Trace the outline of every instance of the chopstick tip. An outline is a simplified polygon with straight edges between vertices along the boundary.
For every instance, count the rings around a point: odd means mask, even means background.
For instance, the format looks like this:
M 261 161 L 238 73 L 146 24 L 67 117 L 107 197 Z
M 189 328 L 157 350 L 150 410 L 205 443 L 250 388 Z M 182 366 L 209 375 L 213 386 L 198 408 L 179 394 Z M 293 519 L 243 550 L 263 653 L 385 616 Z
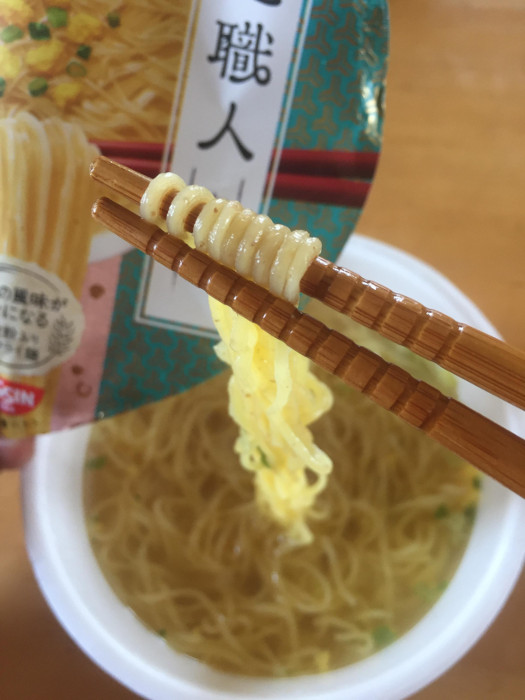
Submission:
M 91 178 L 96 178 L 96 173 L 101 156 L 98 156 L 94 158 L 90 164 L 89 169 L 89 173 Z
M 110 159 L 103 155 L 99 155 L 94 158 L 90 164 L 89 168 L 89 172 L 91 177 L 96 179 L 97 173 L 101 166 L 105 162 L 110 161 Z
M 100 219 L 100 214 L 104 212 L 107 208 L 112 202 L 108 197 L 103 196 L 94 201 L 91 207 L 91 216 L 96 219 Z

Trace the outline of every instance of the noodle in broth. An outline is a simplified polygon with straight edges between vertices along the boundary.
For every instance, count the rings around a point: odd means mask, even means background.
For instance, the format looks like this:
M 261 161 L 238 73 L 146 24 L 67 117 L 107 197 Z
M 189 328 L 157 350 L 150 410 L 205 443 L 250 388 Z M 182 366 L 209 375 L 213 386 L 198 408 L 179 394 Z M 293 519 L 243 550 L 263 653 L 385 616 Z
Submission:
M 322 672 L 360 660 L 393 640 L 417 621 L 444 590 L 468 538 L 476 501 L 478 478 L 475 471 L 426 437 L 326 373 L 316 378 L 306 360 L 217 302 L 211 302 L 212 315 L 221 339 L 216 352 L 233 370 L 183 394 L 95 426 L 89 450 L 86 490 L 89 527 L 96 557 L 119 596 L 143 621 L 177 649 L 221 670 L 259 676 L 278 676 Z M 186 188 L 178 176 L 164 174 L 151 183 L 141 201 L 141 216 L 162 225 L 161 203 L 171 200 L 165 225 L 170 234 L 187 238 L 188 209 L 203 203 L 193 227 L 196 245 L 228 265 L 241 263 L 242 272 L 296 302 L 303 266 L 294 263 L 309 235 L 297 235 L 233 203 L 217 200 L 202 188 Z M 348 319 L 312 304 L 309 310 L 359 343 L 361 333 Z M 382 342 L 384 353 L 402 354 L 405 349 Z M 312 238 L 308 254 L 316 255 L 318 243 Z M 435 369 L 426 369 L 442 380 L 449 376 Z M 257 264 L 247 266 L 240 251 Z
M 285 676 L 326 671 L 362 659 L 404 633 L 429 609 L 447 585 L 468 540 L 480 482 L 476 471 L 415 430 L 332 377 L 323 375 L 334 396 L 334 408 L 312 427 L 317 445 L 333 458 L 333 472 L 306 519 L 313 536 L 310 543 L 293 547 L 284 531 L 256 506 L 252 473 L 240 468 L 233 451 L 238 429 L 227 414 L 227 373 L 180 395 L 95 425 L 86 464 L 86 505 L 90 537 L 99 563 L 118 596 L 150 627 L 176 649 L 221 670 L 258 676 Z

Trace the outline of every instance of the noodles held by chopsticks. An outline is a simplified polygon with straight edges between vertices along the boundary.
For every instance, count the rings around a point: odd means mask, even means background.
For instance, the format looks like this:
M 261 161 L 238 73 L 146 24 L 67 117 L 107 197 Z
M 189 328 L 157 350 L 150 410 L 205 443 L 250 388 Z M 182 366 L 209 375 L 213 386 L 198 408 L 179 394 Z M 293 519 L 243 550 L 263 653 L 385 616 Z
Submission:
M 244 208 L 239 202 L 215 198 L 211 192 L 204 187 L 192 185 L 187 186 L 179 176 L 172 173 L 163 173 L 151 180 L 142 197 L 140 213 L 143 218 L 160 226 L 164 224 L 167 231 L 191 244 L 192 237 L 196 248 L 281 297 L 295 304 L 298 302 L 300 281 L 308 267 L 321 251 L 321 241 L 304 231 L 292 231 L 284 225 L 276 224 L 268 217 Z M 195 212 L 199 212 L 189 235 L 188 218 Z M 169 202 L 167 217 L 162 216 L 161 210 L 168 207 Z
M 287 531 L 291 542 L 298 543 L 310 542 L 311 534 L 305 520 L 317 496 L 325 486 L 332 464 L 328 456 L 315 446 L 308 426 L 331 407 L 331 394 L 325 385 L 311 373 L 309 361 L 217 301 L 209 299 L 213 319 L 222 341 L 216 349 L 218 356 L 233 369 L 229 385 L 230 413 L 241 429 L 235 448 L 243 467 L 255 472 L 257 499 L 261 508 L 272 515 Z M 188 216 L 196 210 L 200 211 L 192 227 L 195 246 L 294 303 L 298 301 L 300 279 L 311 262 L 320 252 L 321 242 L 304 232 L 292 232 L 287 227 L 274 224 L 269 218 L 245 209 L 238 203 L 215 198 L 204 187 L 186 186 L 180 177 L 172 173 L 164 173 L 153 179 L 142 196 L 140 211 L 143 218 L 155 224 L 164 224 L 162 213 L 171 199 L 165 221 L 168 232 L 193 244 L 187 230 Z
M 118 595 L 154 630 L 178 650 L 222 670 L 243 674 L 274 677 L 327 671 L 362 659 L 391 642 L 415 623 L 443 592 L 467 541 L 475 512 L 479 482 L 477 472 L 434 442 L 329 375 L 313 375 L 308 361 L 219 303 L 211 301 L 212 315 L 222 339 L 216 351 L 232 370 L 181 395 L 101 423 L 93 432 L 87 464 L 86 497 L 91 538 L 98 560 Z M 184 188 L 178 177 L 169 174 L 156 180 L 142 200 L 142 216 L 164 226 L 164 212 L 168 209 L 168 227 L 191 243 L 188 229 L 196 229 L 199 246 L 238 265 L 239 232 L 257 222 L 258 217 L 214 198 L 201 188 Z M 264 278 L 270 287 L 277 249 L 275 233 L 262 224 L 272 243 L 252 238 L 262 259 L 265 250 Z M 280 290 L 298 290 L 300 279 L 293 274 L 291 285 L 278 283 Z M 430 365 L 428 370 L 449 381 L 449 376 Z M 195 221 L 188 221 L 195 209 L 201 209 Z M 352 322 L 341 317 L 339 322 L 349 328 Z M 239 469 L 235 451 L 245 469 Z

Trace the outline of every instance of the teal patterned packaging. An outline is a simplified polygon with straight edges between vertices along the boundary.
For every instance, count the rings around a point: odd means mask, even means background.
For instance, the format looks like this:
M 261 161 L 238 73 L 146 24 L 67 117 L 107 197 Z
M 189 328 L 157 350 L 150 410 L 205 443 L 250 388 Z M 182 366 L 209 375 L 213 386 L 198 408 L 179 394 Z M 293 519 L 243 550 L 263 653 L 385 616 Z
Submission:
M 203 184 L 219 196 L 240 201 L 246 206 L 292 228 L 305 229 L 323 240 L 323 257 L 335 259 L 353 230 L 370 188 L 381 146 L 388 39 L 387 0 L 187 0 L 185 16 L 186 27 L 180 50 L 180 64 L 162 139 L 157 124 L 146 137 L 123 130 L 114 134 L 87 134 L 100 152 L 151 177 L 162 170 L 174 170 L 189 183 Z M 75 352 L 60 367 L 50 424 L 33 432 L 61 429 L 107 417 L 186 390 L 223 369 L 213 350 L 217 336 L 211 320 L 206 295 L 138 251 L 129 249 L 108 231 L 94 237 L 80 301 L 84 318 L 84 334 Z M 127 16 L 122 10 L 116 32 L 123 27 Z M 157 83 L 150 79 L 147 90 L 154 94 Z M 138 103 L 136 119 L 143 119 Z M 142 91 L 136 101 L 146 100 Z

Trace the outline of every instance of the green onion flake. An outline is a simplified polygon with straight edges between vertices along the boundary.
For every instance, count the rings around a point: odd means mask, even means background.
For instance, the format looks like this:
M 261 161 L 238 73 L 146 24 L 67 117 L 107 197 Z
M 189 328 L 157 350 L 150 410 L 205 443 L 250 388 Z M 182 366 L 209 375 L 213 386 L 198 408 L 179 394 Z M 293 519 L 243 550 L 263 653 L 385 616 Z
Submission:
M 87 460 L 85 465 L 86 469 L 95 470 L 103 468 L 106 462 L 106 458 L 104 455 L 100 455 Z
M 16 25 L 7 25 L 0 33 L 0 39 L 6 43 L 10 43 L 14 41 L 23 37 L 23 30 Z
M 92 47 L 88 45 L 83 44 L 78 47 L 76 52 L 77 56 L 87 61 L 90 57 L 92 49 Z
M 439 505 L 434 512 L 434 517 L 438 519 L 440 519 L 446 517 L 450 514 L 450 509 L 444 504 Z
M 68 16 L 67 10 L 63 8 L 59 7 L 49 7 L 47 10 L 47 18 L 50 25 L 54 28 L 58 28 L 67 26 Z
M 35 97 L 43 94 L 47 91 L 48 87 L 47 80 L 41 77 L 37 77 L 30 81 L 28 85 L 28 89 L 30 94 Z
M 259 453 L 261 461 L 264 467 L 269 468 L 271 468 L 268 458 L 265 452 L 258 446 L 257 449 Z
M 116 12 L 109 12 L 106 17 L 109 26 L 113 28 L 120 26 L 120 15 Z
M 389 626 L 385 625 L 377 626 L 372 632 L 372 636 L 377 647 L 382 647 L 386 646 L 391 643 L 395 640 L 395 634 Z
M 47 24 L 36 22 L 29 22 L 28 27 L 29 33 L 31 38 L 35 40 L 45 40 L 50 38 L 51 36 L 50 30 Z
M 87 72 L 86 68 L 80 63 L 75 61 L 71 61 L 66 68 L 66 72 L 72 77 L 84 77 Z
M 0 96 L 1 98 L 4 94 L 6 86 L 6 82 L 4 78 L 0 77 Z
M 473 523 L 475 519 L 477 511 L 477 507 L 475 503 L 471 503 L 465 507 L 464 512 L 465 517 L 469 523 Z

